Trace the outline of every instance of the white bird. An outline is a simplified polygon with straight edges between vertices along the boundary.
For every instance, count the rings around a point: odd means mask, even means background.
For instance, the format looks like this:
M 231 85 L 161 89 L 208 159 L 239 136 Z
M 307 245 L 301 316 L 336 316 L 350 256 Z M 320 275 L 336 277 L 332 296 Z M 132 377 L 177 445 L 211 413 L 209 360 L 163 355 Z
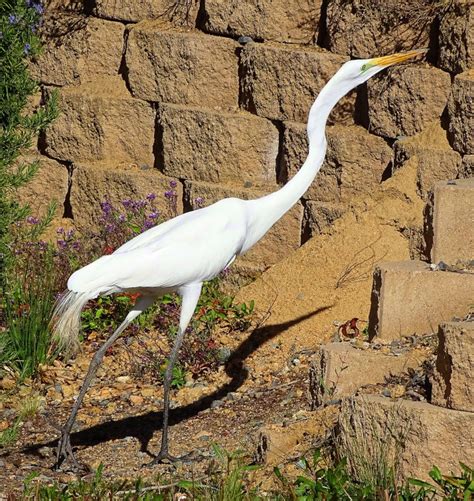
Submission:
M 54 332 L 64 346 L 77 344 L 81 311 L 88 301 L 101 295 L 125 292 L 138 292 L 142 295 L 118 328 L 95 354 L 69 418 L 63 428 L 57 451 L 57 468 L 65 460 L 71 461 L 74 467 L 78 467 L 70 442 L 70 433 L 83 398 L 107 350 L 129 324 L 159 297 L 166 293 L 177 292 L 182 298 L 179 327 L 164 376 L 164 405 L 161 449 L 151 464 L 179 459 L 170 455 L 168 448 L 168 424 L 170 389 L 173 369 L 181 343 L 198 301 L 203 283 L 215 277 L 239 256 L 251 248 L 305 193 L 323 164 L 327 146 L 325 134 L 326 121 L 332 109 L 344 95 L 385 68 L 421 54 L 425 50 L 416 50 L 411 52 L 370 59 L 347 61 L 323 88 L 310 109 L 307 126 L 309 153 L 302 167 L 288 183 L 276 192 L 254 200 L 231 198 L 221 200 L 210 206 L 180 215 L 144 232 L 123 245 L 112 254 L 100 258 L 72 274 L 68 282 L 68 289 L 58 302 L 53 315 Z

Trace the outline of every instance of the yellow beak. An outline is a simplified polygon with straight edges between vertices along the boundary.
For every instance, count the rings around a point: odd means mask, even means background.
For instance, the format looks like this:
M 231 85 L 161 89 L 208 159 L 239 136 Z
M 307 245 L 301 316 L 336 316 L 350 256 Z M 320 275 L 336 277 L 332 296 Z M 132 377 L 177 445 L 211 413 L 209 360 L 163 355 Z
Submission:
M 383 66 L 387 66 L 395 64 L 400 63 L 409 59 L 423 54 L 427 52 L 427 49 L 419 49 L 404 53 L 399 53 L 387 56 L 375 58 L 370 61 L 371 65 Z

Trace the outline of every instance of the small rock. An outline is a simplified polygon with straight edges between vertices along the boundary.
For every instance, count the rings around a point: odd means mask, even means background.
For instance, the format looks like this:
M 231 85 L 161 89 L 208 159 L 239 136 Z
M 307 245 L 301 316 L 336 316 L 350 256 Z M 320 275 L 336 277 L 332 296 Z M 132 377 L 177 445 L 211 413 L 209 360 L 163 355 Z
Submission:
M 394 398 L 398 398 L 404 395 L 405 393 L 405 387 L 402 385 L 396 385 L 391 391 L 391 397 Z
M 129 398 L 130 403 L 135 406 L 142 405 L 144 401 L 143 397 L 142 397 L 138 395 L 131 395 Z
M 205 441 L 209 441 L 210 440 L 210 436 L 208 432 L 203 430 L 195 435 L 194 438 L 197 440 Z
M 9 422 L 5 420 L 1 420 L 3 421 L 0 421 L 0 431 L 2 431 L 6 430 L 9 426 Z
M 211 407 L 212 409 L 220 407 L 225 404 L 224 403 L 222 400 L 214 400 L 213 402 L 212 400 Z
M 49 458 L 53 456 L 54 453 L 52 448 L 44 446 L 38 449 L 38 451 L 41 457 L 45 458 Z
M 391 393 L 389 389 L 385 389 L 382 391 L 382 395 L 386 397 L 391 397 Z
M 117 382 L 120 383 L 128 383 L 130 380 L 130 376 L 126 375 L 122 376 L 118 376 L 116 379 Z
M 295 366 L 297 366 L 301 364 L 301 362 L 299 358 L 294 358 L 292 361 L 292 365 Z
M 144 397 L 152 397 L 155 395 L 156 391 L 154 388 L 145 388 L 141 390 L 141 395 Z
M 222 347 L 218 349 L 217 358 L 219 362 L 219 363 L 224 364 L 228 361 L 230 357 L 232 352 L 230 348 L 226 347 Z

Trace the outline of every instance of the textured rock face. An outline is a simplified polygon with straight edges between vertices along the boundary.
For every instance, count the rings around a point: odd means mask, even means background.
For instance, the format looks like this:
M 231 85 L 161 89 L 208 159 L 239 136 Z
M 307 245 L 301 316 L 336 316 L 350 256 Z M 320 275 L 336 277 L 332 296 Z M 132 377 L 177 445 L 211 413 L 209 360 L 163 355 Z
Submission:
M 461 74 L 456 76 L 452 89 L 452 92 L 448 104 L 448 111 L 450 120 L 449 125 L 449 130 L 453 147 L 462 154 L 470 155 L 474 154 L 474 136 L 473 132 L 474 128 L 474 68 Z
M 368 94 L 370 130 L 375 134 L 392 138 L 399 136 L 416 134 L 422 130 L 427 124 L 440 118 L 448 100 L 451 87 L 451 80 L 449 74 L 435 68 L 408 65 L 401 67 L 396 67 L 368 82 Z
M 56 28 L 61 34 L 58 38 L 52 37 L 35 63 L 31 66 L 33 76 L 44 84 L 53 85 L 66 85 L 82 83 L 98 77 L 117 75 L 119 70 L 122 57 L 124 32 L 124 26 L 116 22 L 101 20 L 90 17 L 65 16 L 60 19 L 63 26 Z
M 329 0 L 327 5 L 326 36 L 325 45 L 332 51 L 358 58 L 368 58 L 412 49 L 414 46 L 421 47 L 428 45 L 431 24 L 436 14 L 429 1 L 421 2 L 416 4 L 417 13 L 413 13 L 413 3 L 409 0 L 387 0 L 383 2 L 376 0 Z
M 255 2 L 243 2 L 239 0 L 206 0 L 205 5 L 206 21 L 204 25 L 204 30 L 217 34 L 231 36 L 245 35 L 257 40 L 267 40 L 298 43 L 309 43 L 318 38 L 319 24 L 322 0 L 289 0 L 285 2 L 276 2 L 272 0 L 266 0 Z
M 278 129 L 269 121 L 244 112 L 232 113 L 218 113 L 199 108 L 192 109 L 169 105 L 161 105 L 159 115 L 161 133 L 163 172 L 171 176 L 211 182 L 232 182 L 245 187 L 264 185 L 276 186 L 276 178 L 275 165 L 278 152 L 279 134 Z
M 48 155 L 64 161 L 90 160 L 94 161 L 105 160 L 153 166 L 154 160 L 153 150 L 155 122 L 155 112 L 148 103 L 133 98 L 128 94 L 122 79 L 118 77 L 86 84 L 78 87 L 62 88 L 60 104 L 62 112 L 45 133 L 45 144 Z
M 342 204 L 326 202 L 320 202 L 308 200 L 305 204 L 303 227 L 303 235 L 305 241 L 315 235 L 320 233 L 329 226 L 344 213 L 344 208 Z
M 324 202 L 337 202 L 370 193 L 374 185 L 379 185 L 391 159 L 391 150 L 383 139 L 369 134 L 364 128 L 357 126 L 346 127 L 340 126 L 334 126 L 327 129 L 328 150 L 321 171 L 304 196 L 306 199 Z M 306 129 L 305 125 L 286 122 L 283 140 L 282 169 L 282 178 L 291 178 L 303 164 L 308 152 Z
M 441 68 L 449 72 L 458 73 L 469 69 L 474 66 L 474 12 L 472 0 L 456 0 L 449 3 L 449 9 L 441 18 L 439 33 L 439 56 L 438 63 Z
M 432 403 L 443 407 L 474 412 L 474 392 L 472 382 L 472 369 L 474 365 L 474 322 L 449 322 L 439 326 L 438 335 L 439 341 L 438 354 L 435 369 L 432 380 Z
M 134 96 L 143 100 L 211 107 L 236 107 L 238 103 L 239 86 L 238 77 L 238 61 L 236 50 L 239 46 L 235 41 L 219 37 L 206 36 L 197 32 L 191 33 L 163 31 L 158 23 L 142 22 L 130 30 L 126 55 L 129 86 Z
M 309 109 L 318 93 L 324 85 L 348 58 L 317 49 L 292 49 L 282 45 L 264 45 L 251 43 L 245 46 L 241 53 L 241 62 L 243 75 L 241 83 L 243 102 L 246 109 L 260 116 L 272 119 L 306 122 Z M 347 120 L 347 112 L 344 112 L 344 100 L 332 115 L 334 120 Z

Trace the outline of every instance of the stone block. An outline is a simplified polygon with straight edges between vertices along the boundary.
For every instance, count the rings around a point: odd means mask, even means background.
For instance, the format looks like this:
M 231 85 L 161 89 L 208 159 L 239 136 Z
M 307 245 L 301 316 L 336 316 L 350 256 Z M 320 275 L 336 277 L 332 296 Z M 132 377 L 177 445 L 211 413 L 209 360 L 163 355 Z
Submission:
M 474 10 L 472 4 L 472 0 L 455 0 L 448 3 L 448 10 L 441 17 L 439 31 L 439 51 L 438 66 L 446 71 L 453 73 L 459 73 L 465 71 L 474 66 Z
M 137 164 L 152 167 L 154 163 L 153 149 L 155 132 L 155 112 L 149 103 L 130 97 L 122 78 L 116 77 L 86 84 L 76 87 L 67 87 L 62 89 L 60 95 L 60 106 L 62 111 L 58 118 L 49 126 L 44 135 L 45 148 L 48 155 L 64 161 L 97 161 L 104 160 Z
M 327 202 L 320 202 L 308 200 L 305 203 L 303 226 L 303 240 L 305 241 L 316 235 L 320 234 L 329 227 L 330 227 L 333 222 L 344 214 L 345 210 L 342 204 Z
M 286 257 L 299 247 L 301 242 L 301 228 L 303 213 L 303 206 L 298 203 L 280 220 L 276 223 L 260 241 L 244 255 L 238 258 L 232 267 L 238 269 L 241 265 L 262 271 L 272 265 Z M 186 207 L 195 208 L 202 205 L 207 206 L 223 198 L 232 197 L 247 199 L 257 198 L 268 193 L 263 191 L 251 190 L 222 185 L 193 181 L 184 181 L 184 199 Z
M 413 3 L 409 0 L 387 0 L 383 2 L 372 0 L 329 0 L 327 4 L 325 46 L 335 53 L 348 55 L 355 58 L 370 58 L 413 49 L 413 47 L 420 47 L 427 46 L 429 42 L 431 27 L 436 15 L 436 11 L 429 2 L 419 2 L 416 6 L 416 15 L 413 15 Z
M 265 0 L 257 2 L 244 2 L 237 0 L 205 0 L 205 17 L 204 30 L 217 34 L 234 37 L 249 36 L 255 40 L 276 41 L 298 43 L 310 43 L 315 41 L 318 37 L 322 0 L 291 0 L 284 2 L 275 2 L 271 0 Z
M 448 141 L 446 132 L 438 122 L 426 126 L 422 132 L 413 136 L 401 138 L 394 143 L 394 157 L 393 170 L 394 172 L 403 166 L 408 160 L 413 159 L 417 164 L 417 177 L 416 181 L 418 194 L 426 201 L 430 192 L 438 181 L 457 178 L 460 172 L 461 156 L 457 152 L 452 149 Z
M 463 157 L 461 165 L 459 172 L 459 177 L 462 178 L 466 178 L 473 177 L 474 175 L 474 155 L 467 155 Z
M 122 200 L 135 200 L 144 199 L 149 193 L 155 193 L 157 197 L 154 203 L 160 212 L 160 216 L 164 219 L 168 219 L 174 216 L 175 212 L 165 197 L 164 192 L 170 190 L 170 183 L 173 179 L 165 176 L 155 169 L 149 169 L 143 170 L 135 166 L 130 168 L 116 167 L 112 164 L 77 163 L 73 165 L 73 171 L 70 201 L 75 224 L 78 229 L 85 230 L 97 228 L 101 214 L 100 203 L 106 199 L 118 208 L 122 207 Z M 178 182 L 175 188 L 178 214 L 182 212 L 182 204 L 183 196 L 182 185 Z
M 474 413 L 450 410 L 424 403 L 405 400 L 394 401 L 387 398 L 370 396 L 360 396 L 344 401 L 339 416 L 339 440 L 341 453 L 349 458 L 349 466 L 356 478 L 360 478 L 358 474 L 364 466 L 367 472 L 367 465 L 373 463 L 373 468 L 380 467 L 381 456 L 386 458 L 386 467 L 394 467 L 397 473 L 404 479 L 411 477 L 430 480 L 428 473 L 435 464 L 444 473 L 460 473 L 459 461 L 470 465 L 474 456 Z
M 250 43 L 245 46 L 241 53 L 241 79 L 242 101 L 245 108 L 259 116 L 277 120 L 288 120 L 300 122 L 306 122 L 310 108 L 320 90 L 348 58 L 314 48 L 292 48 L 285 45 L 269 45 Z M 333 121 L 346 123 L 351 120 L 356 95 L 352 94 L 342 100 L 331 115 Z
M 474 322 L 463 321 L 465 322 L 452 322 L 441 324 L 438 331 L 438 337 L 439 341 L 435 368 L 432 379 L 432 403 L 443 407 L 474 412 L 474 388 L 472 384 L 472 369 L 474 365 Z
M 51 36 L 46 38 L 46 43 L 40 56 L 31 65 L 32 76 L 43 84 L 59 86 L 83 83 L 98 77 L 118 75 L 121 62 L 124 42 L 124 27 L 121 23 L 97 19 L 92 17 L 76 16 L 62 14 L 59 18 L 60 25 L 44 29 L 48 34 L 57 32 L 58 36 Z
M 279 142 L 279 130 L 269 121 L 244 112 L 227 113 L 198 108 L 185 108 L 181 106 L 162 104 L 159 109 L 159 129 L 161 133 L 161 155 L 163 173 L 170 176 L 219 183 L 232 183 L 247 187 L 265 185 L 276 187 L 276 164 Z
M 454 82 L 448 104 L 449 126 L 450 139 L 454 149 L 465 155 L 470 155 L 474 154 L 474 136 L 473 132 L 474 128 L 474 68 L 456 76 Z
M 237 43 L 229 39 L 193 32 L 163 31 L 159 24 L 150 22 L 143 22 L 130 29 L 126 53 L 126 62 L 129 86 L 134 96 L 145 100 L 198 106 L 231 108 L 237 107 L 239 93 Z
M 391 138 L 415 134 L 421 131 L 425 126 L 434 121 L 439 120 L 447 103 L 451 88 L 451 79 L 449 74 L 433 67 L 408 65 L 395 67 L 368 82 L 368 111 L 371 133 Z
M 358 196 L 370 194 L 375 186 L 379 185 L 387 168 L 391 162 L 392 151 L 383 139 L 370 134 L 363 128 L 359 126 L 335 126 L 327 128 L 326 132 L 328 143 L 326 158 L 316 179 L 306 193 L 304 199 L 335 203 L 344 200 L 349 200 Z M 283 138 L 281 175 L 282 181 L 291 178 L 303 164 L 308 152 L 306 128 L 304 125 L 286 122 Z
M 474 178 L 458 179 L 454 181 L 443 181 L 436 184 L 434 188 L 431 226 L 433 235 L 433 244 L 431 250 L 431 263 L 437 263 L 442 262 L 453 265 L 460 261 L 469 261 L 474 259 Z
M 455 316 L 463 316 L 467 313 L 472 302 L 472 292 L 474 288 L 474 275 L 470 274 L 447 271 L 433 271 L 428 264 L 418 261 L 402 261 L 381 263 L 375 267 L 374 274 L 371 307 L 369 321 L 369 335 L 371 339 L 375 337 L 388 341 L 415 334 L 423 334 L 435 332 L 440 322 L 449 321 Z
M 361 350 L 348 343 L 339 342 L 323 345 L 313 357 L 310 364 L 310 405 L 313 410 L 328 401 L 354 395 L 361 387 L 383 383 L 387 377 L 401 375 L 409 369 L 418 367 L 424 359 L 419 352 L 408 352 L 398 356 L 389 355 L 373 350 Z
M 163 21 L 169 21 L 179 25 L 184 24 L 195 25 L 197 15 L 199 7 L 199 1 L 193 0 L 189 2 L 179 2 L 175 0 L 135 0 L 132 2 L 125 0 L 96 0 L 93 12 L 96 17 L 118 20 L 128 22 L 137 22 L 145 20 L 160 19 Z

